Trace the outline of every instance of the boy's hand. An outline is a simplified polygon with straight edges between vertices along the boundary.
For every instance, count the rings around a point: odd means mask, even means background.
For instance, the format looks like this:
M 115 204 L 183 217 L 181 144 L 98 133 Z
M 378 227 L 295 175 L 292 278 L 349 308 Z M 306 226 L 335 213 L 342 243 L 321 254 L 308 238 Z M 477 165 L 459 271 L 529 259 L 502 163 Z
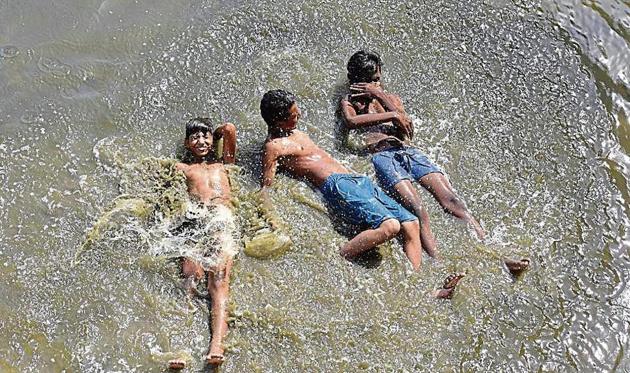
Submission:
M 414 132 L 412 120 L 406 115 L 397 112 L 396 117 L 393 122 L 403 133 L 407 140 L 412 140 Z
M 352 98 L 367 97 L 372 98 L 376 98 L 383 93 L 383 89 L 382 89 L 379 81 L 374 83 L 355 83 L 350 86 L 350 90 L 357 93 L 350 94 Z

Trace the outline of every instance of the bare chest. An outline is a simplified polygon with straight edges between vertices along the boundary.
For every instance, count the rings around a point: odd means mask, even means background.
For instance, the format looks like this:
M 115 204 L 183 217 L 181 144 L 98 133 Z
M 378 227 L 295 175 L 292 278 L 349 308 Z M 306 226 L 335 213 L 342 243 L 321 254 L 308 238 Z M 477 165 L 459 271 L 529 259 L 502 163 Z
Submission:
M 193 190 L 222 189 L 226 185 L 228 185 L 228 178 L 226 170 L 222 164 L 213 164 L 211 165 L 200 165 L 189 168 L 185 173 L 188 181 L 189 189 Z
M 374 99 L 368 102 L 364 101 L 356 101 L 352 103 L 355 110 L 358 114 L 369 114 L 382 113 L 386 112 L 386 111 L 378 100 Z

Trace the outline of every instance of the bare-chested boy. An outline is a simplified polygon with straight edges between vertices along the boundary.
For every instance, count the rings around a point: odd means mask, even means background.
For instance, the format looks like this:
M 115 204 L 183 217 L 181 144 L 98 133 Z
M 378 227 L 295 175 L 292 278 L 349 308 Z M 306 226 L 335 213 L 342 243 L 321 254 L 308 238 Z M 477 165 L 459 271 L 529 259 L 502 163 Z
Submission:
M 479 239 L 484 239 L 485 232 L 466 207 L 464 203 L 455 193 L 450 183 L 441 169 L 434 164 L 417 148 L 409 144 L 414 134 L 412 121 L 406 113 L 399 96 L 385 92 L 381 85 L 381 71 L 382 63 L 379 54 L 366 51 L 359 51 L 351 56 L 347 66 L 351 94 L 341 100 L 340 109 L 346 130 L 355 130 L 362 137 L 363 149 L 372 154 L 372 160 L 379 183 L 420 220 L 421 244 L 430 256 L 437 256 L 436 243 L 429 224 L 429 217 L 419 195 L 412 182 L 416 181 L 431 193 L 446 211 L 470 224 L 474 229 Z
M 296 129 L 301 115 L 294 94 L 281 90 L 267 91 L 260 103 L 261 114 L 268 127 L 268 136 L 265 142 L 263 158 L 262 189 L 263 198 L 269 209 L 270 205 L 267 188 L 272 185 L 278 165 L 292 177 L 304 179 L 320 190 L 330 210 L 346 221 L 365 229 L 341 247 L 340 254 L 344 257 L 350 259 L 400 234 L 402 238 L 404 251 L 415 271 L 420 269 L 422 256 L 419 238 L 419 226 L 417 218 L 380 190 L 368 177 L 352 173 L 315 144 L 307 134 Z M 450 297 L 458 281 L 462 278 L 463 274 L 448 276 L 442 289 L 434 293 L 437 297 L 446 298 Z
M 235 233 L 235 222 L 230 207 L 230 184 L 224 164 L 234 164 L 236 147 L 236 127 L 230 123 L 223 124 L 213 131 L 211 122 L 205 118 L 197 118 L 187 122 L 185 145 L 191 156 L 190 162 L 179 163 L 175 166 L 186 175 L 189 194 L 196 203 L 189 209 L 185 229 L 190 230 L 193 237 L 199 237 L 198 241 L 194 238 L 192 247 L 182 248 L 182 271 L 185 278 L 185 286 L 191 295 L 199 295 L 196 289 L 197 283 L 206 275 L 208 293 L 211 299 L 211 320 L 212 338 L 206 360 L 208 364 L 218 365 L 224 361 L 224 350 L 222 342 L 227 332 L 227 313 L 226 308 L 229 290 L 229 278 L 234 256 L 237 252 L 236 244 L 233 237 Z M 214 144 L 223 137 L 223 153 L 221 159 L 214 159 Z M 185 367 L 185 361 L 177 359 L 169 362 L 170 369 L 181 369 Z
M 417 191 L 411 183 L 415 181 L 428 190 L 446 211 L 471 225 L 474 229 L 479 239 L 484 240 L 485 232 L 476 219 L 471 214 L 462 200 L 458 197 L 441 169 L 430 161 L 419 149 L 409 144 L 414 134 L 413 123 L 405 111 L 401 99 L 396 95 L 386 92 L 381 86 L 381 75 L 382 61 L 377 53 L 362 50 L 353 54 L 347 63 L 347 75 L 352 93 L 340 101 L 340 110 L 346 130 L 356 132 L 360 137 L 364 150 L 372 154 L 372 161 L 379 184 L 395 197 L 399 202 L 419 219 L 421 244 L 423 249 L 432 257 L 437 256 L 436 242 L 430 227 L 428 214 Z M 504 262 L 510 272 L 516 276 L 523 272 L 529 265 L 529 259 L 516 260 L 507 258 Z

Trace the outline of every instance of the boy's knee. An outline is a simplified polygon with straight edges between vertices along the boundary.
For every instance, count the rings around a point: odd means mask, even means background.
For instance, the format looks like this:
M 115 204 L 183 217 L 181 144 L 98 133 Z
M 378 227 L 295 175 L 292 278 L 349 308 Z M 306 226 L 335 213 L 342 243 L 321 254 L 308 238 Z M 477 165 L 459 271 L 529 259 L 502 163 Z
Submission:
M 383 222 L 379 227 L 387 237 L 395 237 L 393 236 L 397 235 L 401 228 L 401 226 L 398 220 L 394 219 L 388 219 Z
M 420 224 L 418 219 L 416 219 L 411 221 L 407 221 L 401 224 L 401 231 L 406 232 L 410 232 L 414 233 L 419 231 L 420 229 Z
M 455 205 L 455 210 L 457 210 L 462 214 L 468 215 L 469 211 L 464 201 L 458 197 L 456 196 L 452 199 L 452 203 L 454 207 Z

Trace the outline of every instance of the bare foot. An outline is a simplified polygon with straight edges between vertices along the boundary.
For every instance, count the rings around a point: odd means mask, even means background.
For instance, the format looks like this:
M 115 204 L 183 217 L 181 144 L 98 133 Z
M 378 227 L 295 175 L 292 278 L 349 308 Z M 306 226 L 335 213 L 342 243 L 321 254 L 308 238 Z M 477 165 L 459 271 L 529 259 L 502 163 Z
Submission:
M 206 360 L 207 364 L 214 365 L 219 365 L 223 363 L 225 359 L 224 355 L 221 353 L 210 353 L 206 356 Z
M 186 361 L 185 361 L 181 359 L 172 359 L 174 360 L 169 360 L 168 365 L 169 369 L 176 370 L 180 370 L 185 368 L 186 366 Z
M 211 344 L 210 348 L 206 357 L 206 360 L 207 364 L 214 365 L 219 365 L 223 363 L 225 359 L 224 354 L 224 349 L 221 343 L 213 343 L 215 344 Z
M 448 276 L 445 280 L 441 289 L 435 290 L 433 293 L 434 297 L 442 299 L 451 299 L 456 286 L 461 279 L 465 277 L 465 273 L 455 273 Z
M 520 276 L 524 272 L 529 268 L 530 262 L 529 258 L 524 258 L 517 260 L 508 258 L 504 260 L 504 262 L 507 268 L 512 275 L 516 277 Z

